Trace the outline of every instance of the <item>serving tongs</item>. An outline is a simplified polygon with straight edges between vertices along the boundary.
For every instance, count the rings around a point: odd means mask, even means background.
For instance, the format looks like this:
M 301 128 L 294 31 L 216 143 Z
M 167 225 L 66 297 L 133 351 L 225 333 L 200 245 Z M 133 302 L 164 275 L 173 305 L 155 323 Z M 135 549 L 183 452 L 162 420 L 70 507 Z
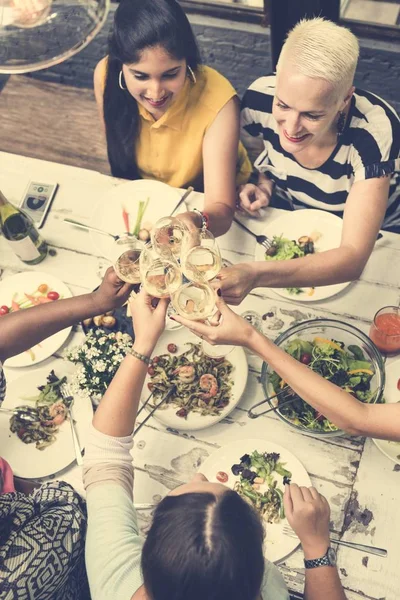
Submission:
M 132 435 L 133 438 L 138 432 L 146 423 L 153 415 L 160 406 L 165 403 L 176 390 L 176 385 L 173 385 L 164 396 L 157 405 L 153 408 L 142 422 L 137 426 Z M 137 418 L 142 411 L 146 408 L 149 402 L 153 396 L 153 391 L 145 401 L 140 408 L 137 413 Z
M 250 419 L 255 419 L 261 416 L 277 410 L 286 405 L 293 403 L 298 397 L 295 393 L 292 393 L 289 398 L 279 403 L 275 406 L 273 406 L 262 412 L 254 412 L 254 408 L 255 409 L 259 407 L 268 402 L 269 403 L 273 400 L 289 394 L 290 387 L 286 385 L 277 393 L 266 397 L 262 400 L 251 407 L 248 411 L 248 415 Z

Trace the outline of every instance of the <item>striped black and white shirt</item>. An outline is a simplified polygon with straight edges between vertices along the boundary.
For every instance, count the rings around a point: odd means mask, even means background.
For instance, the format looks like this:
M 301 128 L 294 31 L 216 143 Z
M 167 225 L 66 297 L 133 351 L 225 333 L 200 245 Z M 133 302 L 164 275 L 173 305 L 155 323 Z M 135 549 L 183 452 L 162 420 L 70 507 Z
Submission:
M 272 106 L 275 93 L 276 76 L 272 75 L 257 79 L 246 92 L 242 101 L 241 118 L 241 139 L 247 149 L 257 171 L 264 173 L 276 183 L 275 191 L 278 198 L 278 206 L 295 209 L 314 208 L 327 210 L 339 216 L 343 215 L 346 200 L 352 185 L 358 181 L 392 174 L 387 211 L 382 228 L 400 234 L 400 121 L 395 111 L 383 100 L 374 94 L 357 89 L 352 97 L 350 110 L 345 128 L 332 154 L 322 166 L 312 169 L 301 166 L 291 154 L 286 152 L 280 144 L 277 124 L 272 114 Z
M 4 373 L 1 362 L 0 363 L 0 407 L 4 399 L 6 390 L 6 382 Z

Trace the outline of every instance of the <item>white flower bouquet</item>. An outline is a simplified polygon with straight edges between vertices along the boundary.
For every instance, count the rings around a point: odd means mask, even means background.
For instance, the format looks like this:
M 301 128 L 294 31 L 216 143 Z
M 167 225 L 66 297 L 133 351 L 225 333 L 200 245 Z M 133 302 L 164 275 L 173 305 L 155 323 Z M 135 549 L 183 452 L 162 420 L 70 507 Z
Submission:
M 105 333 L 103 330 L 97 329 L 88 333 L 84 343 L 80 346 L 68 352 L 66 356 L 67 360 L 79 365 L 74 377 L 72 384 L 73 388 L 89 395 L 94 405 L 98 405 L 114 376 L 120 364 L 132 346 L 133 341 L 130 335 L 119 332 Z

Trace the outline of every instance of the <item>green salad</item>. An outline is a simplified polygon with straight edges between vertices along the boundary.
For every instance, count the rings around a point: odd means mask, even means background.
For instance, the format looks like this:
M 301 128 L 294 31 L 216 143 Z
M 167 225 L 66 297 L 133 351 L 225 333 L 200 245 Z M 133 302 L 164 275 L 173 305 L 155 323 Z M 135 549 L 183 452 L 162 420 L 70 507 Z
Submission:
M 317 337 L 311 342 L 298 338 L 293 340 L 285 347 L 285 351 L 297 360 L 307 365 L 314 371 L 351 394 L 360 401 L 367 403 L 373 402 L 376 395 L 376 390 L 371 390 L 371 381 L 374 375 L 374 369 L 370 361 L 366 359 L 361 348 L 356 345 L 351 345 L 346 348 L 343 342 Z M 278 374 L 274 371 L 270 376 L 270 381 L 276 394 L 284 389 L 278 399 L 278 406 L 295 395 L 294 401 L 280 408 L 279 412 L 294 424 L 315 431 L 326 432 L 337 431 L 338 427 L 333 424 L 322 414 L 309 405 L 292 390 Z
M 264 519 L 271 523 L 277 523 L 285 517 L 283 502 L 283 491 L 279 485 L 276 475 L 283 477 L 283 484 L 290 483 L 291 472 L 286 469 L 281 461 L 279 453 L 261 453 L 256 450 L 250 455 L 246 454 L 240 458 L 240 463 L 233 465 L 231 469 L 233 474 L 239 477 L 239 481 L 235 482 L 234 490 L 256 509 Z
M 282 234 L 279 236 L 273 236 L 272 246 L 265 252 L 265 260 L 287 260 L 304 257 L 306 255 L 315 253 L 314 241 L 316 241 L 320 236 L 320 234 L 311 234 L 311 236 L 302 236 L 297 241 L 286 238 Z M 303 294 L 305 290 L 301 288 L 295 287 L 293 288 L 286 288 L 289 293 L 293 295 Z M 314 288 L 309 289 L 313 291 L 308 295 L 312 295 Z

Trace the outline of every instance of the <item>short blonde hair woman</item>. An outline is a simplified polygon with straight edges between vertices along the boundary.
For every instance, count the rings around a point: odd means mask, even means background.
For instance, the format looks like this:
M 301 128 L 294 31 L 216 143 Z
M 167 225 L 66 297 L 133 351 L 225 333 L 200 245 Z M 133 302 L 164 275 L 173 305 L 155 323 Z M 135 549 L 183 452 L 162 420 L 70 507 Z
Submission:
M 321 18 L 299 21 L 289 34 L 279 58 L 276 75 L 260 78 L 251 85 L 243 98 L 241 114 L 241 138 L 254 161 L 253 182 L 242 186 L 240 196 L 241 208 L 256 217 L 260 208 L 269 204 L 272 196 L 272 205 L 291 210 L 311 208 L 326 210 L 343 218 L 343 234 L 340 247 L 293 261 L 268 261 L 241 264 L 224 270 L 221 275 L 223 298 L 237 305 L 252 288 L 267 285 L 271 287 L 295 287 L 328 285 L 358 279 L 372 251 L 379 229 L 400 233 L 400 181 L 399 166 L 400 125 L 398 116 L 389 104 L 374 94 L 355 88 L 353 82 L 359 51 L 358 40 L 349 30 Z

